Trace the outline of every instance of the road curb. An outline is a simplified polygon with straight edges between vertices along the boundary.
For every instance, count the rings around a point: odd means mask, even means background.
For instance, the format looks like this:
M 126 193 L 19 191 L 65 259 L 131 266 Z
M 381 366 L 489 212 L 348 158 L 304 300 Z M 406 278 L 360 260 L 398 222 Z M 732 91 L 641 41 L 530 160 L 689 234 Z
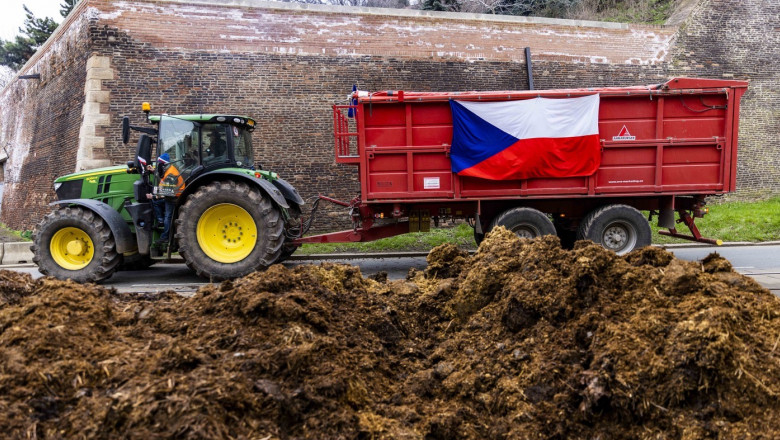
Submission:
M 751 246 L 767 246 L 780 245 L 780 241 L 769 241 L 765 242 L 723 242 L 720 246 L 696 242 L 692 243 L 657 244 L 652 245 L 658 247 L 671 249 L 680 248 L 690 248 L 711 247 L 716 249 L 722 247 Z
M 402 258 L 426 257 L 429 253 L 429 251 L 416 251 L 414 252 L 395 252 L 373 253 L 348 253 L 326 254 L 294 255 L 289 258 L 288 261 L 330 260 L 341 260 L 364 259 Z
M 290 261 L 306 261 L 339 260 L 398 258 L 407 258 L 426 257 L 430 251 L 414 251 L 411 252 L 354 253 L 320 254 L 300 255 L 294 255 L 289 258 Z M 5 266 L 9 265 L 28 264 L 32 263 L 33 254 L 30 248 L 33 242 L 12 242 L 8 243 L 0 243 L 0 265 Z M 780 245 L 780 241 L 771 241 L 767 242 L 726 242 L 720 246 L 698 243 L 664 244 L 654 244 L 654 246 L 670 250 L 684 248 L 711 248 L 715 250 L 721 247 L 748 246 L 763 246 Z M 172 260 L 172 264 L 184 261 Z

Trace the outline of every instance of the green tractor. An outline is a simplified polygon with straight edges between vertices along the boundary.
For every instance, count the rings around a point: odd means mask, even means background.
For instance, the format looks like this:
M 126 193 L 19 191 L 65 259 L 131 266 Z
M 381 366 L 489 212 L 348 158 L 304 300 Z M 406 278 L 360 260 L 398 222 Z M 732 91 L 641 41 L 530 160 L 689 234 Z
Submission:
M 58 199 L 52 203 L 56 208 L 37 225 L 32 248 L 35 262 L 42 274 L 82 282 L 99 282 L 107 279 L 117 270 L 144 268 L 177 252 L 197 275 L 214 280 L 223 280 L 242 276 L 286 259 L 297 249 L 292 241 L 300 232 L 300 212 L 304 202 L 295 188 L 272 172 L 256 169 L 251 138 L 256 121 L 244 116 L 204 114 L 172 116 L 168 115 L 150 116 L 150 106 L 145 102 L 143 109 L 150 126 L 131 126 L 128 117 L 123 118 L 122 131 L 123 143 L 128 144 L 131 130 L 141 132 L 134 160 L 126 165 L 91 170 L 58 177 L 53 185 Z M 168 209 L 172 219 L 166 222 L 159 212 L 155 215 L 155 206 Z M 167 240 L 160 240 L 166 223 L 170 229 Z M 156 146 L 157 168 L 152 166 L 152 149 Z

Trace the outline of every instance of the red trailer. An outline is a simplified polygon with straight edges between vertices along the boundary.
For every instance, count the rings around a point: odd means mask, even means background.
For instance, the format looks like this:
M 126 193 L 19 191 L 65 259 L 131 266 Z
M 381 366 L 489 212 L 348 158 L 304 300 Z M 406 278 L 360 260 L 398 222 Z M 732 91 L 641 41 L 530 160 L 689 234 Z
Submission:
M 350 202 L 323 199 L 350 207 L 354 228 L 347 231 L 301 238 L 294 243 L 367 241 L 412 231 L 426 230 L 432 217 L 435 223 L 444 218 L 467 218 L 474 227 L 478 242 L 495 225 L 504 225 L 524 237 L 558 233 L 564 243 L 588 238 L 622 254 L 651 242 L 649 222 L 655 214 L 666 235 L 714 244 L 720 241 L 702 238 L 693 220 L 705 214 L 705 198 L 736 190 L 737 141 L 740 99 L 747 89 L 747 82 L 675 77 L 665 83 L 647 86 L 532 91 L 435 93 L 395 91 L 353 93 L 353 105 L 334 105 L 336 163 L 356 165 L 359 169 L 360 195 Z M 472 151 L 464 153 L 460 145 L 478 135 L 463 132 L 461 116 L 453 117 L 456 107 L 483 109 L 472 103 L 502 103 L 509 115 L 535 98 L 549 98 L 541 101 L 554 106 L 568 99 L 598 95 L 591 132 L 586 132 L 593 154 L 570 149 L 576 157 L 592 154 L 592 171 L 564 171 L 537 172 L 538 164 L 528 172 L 513 174 L 513 165 L 498 155 L 469 169 Z M 534 122 L 528 122 L 521 137 L 547 137 Z M 535 152 L 536 139 L 522 140 L 513 147 Z M 577 117 L 562 123 L 564 133 L 581 122 Z M 683 235 L 674 228 L 677 222 L 688 226 L 692 235 Z M 494 179 L 483 176 L 501 167 L 505 176 Z M 526 118 L 534 119 L 541 110 L 532 110 Z M 639 210 L 651 211 L 651 218 L 646 220 Z M 472 117 L 473 124 L 482 125 L 482 119 Z

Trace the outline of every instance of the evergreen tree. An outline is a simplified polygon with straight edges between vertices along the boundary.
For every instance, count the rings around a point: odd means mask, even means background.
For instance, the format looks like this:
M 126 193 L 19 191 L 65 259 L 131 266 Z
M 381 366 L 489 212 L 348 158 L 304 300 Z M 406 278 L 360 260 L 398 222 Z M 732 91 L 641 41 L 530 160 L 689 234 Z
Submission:
M 458 0 L 423 0 L 421 4 L 421 9 L 425 10 L 440 11 L 453 12 L 457 12 L 461 10 L 461 2 Z
M 66 17 L 79 1 L 80 0 L 63 0 L 63 3 L 59 4 L 61 8 L 60 13 L 62 17 Z
M 38 18 L 24 5 L 26 16 L 23 26 L 19 29 L 20 35 L 15 36 L 13 40 L 9 41 L 0 40 L 0 65 L 8 66 L 15 70 L 19 69 L 51 35 L 58 26 L 56 22 L 52 19 L 47 17 L 42 19 Z M 64 0 L 67 2 L 71 1 L 75 4 L 75 0 Z

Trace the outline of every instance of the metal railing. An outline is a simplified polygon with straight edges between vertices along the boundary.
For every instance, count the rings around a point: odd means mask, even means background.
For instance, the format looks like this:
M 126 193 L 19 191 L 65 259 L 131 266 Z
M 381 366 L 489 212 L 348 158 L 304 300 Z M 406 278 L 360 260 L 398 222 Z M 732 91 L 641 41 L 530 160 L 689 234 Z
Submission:
M 335 151 L 336 163 L 357 163 L 359 159 L 358 150 L 357 113 L 358 109 L 357 106 L 345 105 L 333 105 Z M 345 109 L 347 114 L 345 116 Z

